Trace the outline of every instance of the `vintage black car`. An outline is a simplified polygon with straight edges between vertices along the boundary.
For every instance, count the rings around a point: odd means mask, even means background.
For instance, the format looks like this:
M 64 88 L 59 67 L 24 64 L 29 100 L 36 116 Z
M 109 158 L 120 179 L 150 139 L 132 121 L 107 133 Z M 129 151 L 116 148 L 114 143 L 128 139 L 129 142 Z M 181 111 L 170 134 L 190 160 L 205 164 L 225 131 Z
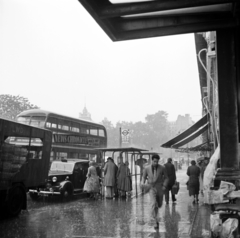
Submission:
M 37 199 L 41 195 L 56 195 L 60 196 L 64 198 L 71 197 L 72 195 L 82 193 L 89 165 L 89 161 L 81 159 L 67 159 L 69 160 L 55 161 L 52 162 L 48 176 L 47 182 L 45 188 L 37 190 L 29 190 L 29 195 L 33 200 Z

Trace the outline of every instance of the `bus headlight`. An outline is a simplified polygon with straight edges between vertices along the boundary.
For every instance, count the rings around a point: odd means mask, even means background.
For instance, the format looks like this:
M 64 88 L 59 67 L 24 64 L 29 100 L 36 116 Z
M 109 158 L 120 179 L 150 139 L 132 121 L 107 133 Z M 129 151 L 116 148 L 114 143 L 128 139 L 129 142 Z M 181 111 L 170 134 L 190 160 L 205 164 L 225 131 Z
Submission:
M 54 182 L 58 181 L 57 180 L 57 177 L 53 177 L 52 180 Z

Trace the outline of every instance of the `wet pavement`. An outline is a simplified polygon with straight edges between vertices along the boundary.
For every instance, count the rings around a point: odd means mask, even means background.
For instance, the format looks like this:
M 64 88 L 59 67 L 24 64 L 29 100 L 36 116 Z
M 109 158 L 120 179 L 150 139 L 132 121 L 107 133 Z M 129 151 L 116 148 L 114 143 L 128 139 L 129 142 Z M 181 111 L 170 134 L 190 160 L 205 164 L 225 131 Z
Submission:
M 118 200 L 91 200 L 87 198 L 83 199 L 76 198 L 70 201 L 66 202 L 50 199 L 33 202 L 29 200 L 28 211 L 23 211 L 19 217 L 0 221 L 0 238 L 36 238 L 79 238 L 90 238 L 97 237 L 101 238 L 120 237 L 139 237 L 186 238 L 210 237 L 209 227 L 210 209 L 207 205 L 202 204 L 200 196 L 200 203 L 197 205 L 192 204 L 192 198 L 188 197 L 188 192 L 186 188 L 186 182 L 188 178 L 186 175 L 186 168 L 182 169 L 177 172 L 177 178 L 180 183 L 180 190 L 177 196 L 177 204 L 171 204 L 167 205 L 164 203 L 159 213 L 159 220 L 160 224 L 159 231 L 155 231 L 153 227 L 154 222 L 150 220 L 149 212 L 150 210 L 148 194 L 135 196 L 126 200 L 116 199 Z

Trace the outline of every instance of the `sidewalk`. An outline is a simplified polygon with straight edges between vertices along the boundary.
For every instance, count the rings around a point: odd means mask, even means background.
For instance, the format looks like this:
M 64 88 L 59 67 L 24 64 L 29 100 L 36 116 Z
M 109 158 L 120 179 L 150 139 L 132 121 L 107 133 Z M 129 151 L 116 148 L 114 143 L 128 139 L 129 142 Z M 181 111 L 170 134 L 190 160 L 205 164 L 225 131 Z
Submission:
M 81 210 L 83 214 L 81 221 L 82 223 L 75 224 L 71 237 L 94 237 L 108 238 L 112 237 L 131 238 L 159 237 L 164 238 L 195 238 L 210 237 L 210 231 L 209 227 L 210 223 L 210 207 L 202 203 L 203 198 L 200 194 L 200 204 L 192 204 L 193 199 L 189 197 L 186 185 L 188 178 L 185 167 L 181 170 L 177 171 L 177 179 L 180 183 L 180 190 L 177 196 L 177 204 L 171 204 L 171 200 L 168 206 L 164 202 L 162 207 L 159 212 L 159 219 L 160 225 L 158 233 L 153 227 L 155 223 L 150 220 L 149 194 L 141 194 L 136 197 L 125 200 L 120 199 L 112 200 L 104 200 L 93 203 L 89 203 L 84 205 Z
M 193 205 L 192 202 L 193 199 L 189 197 L 187 188 L 186 184 L 188 177 L 186 174 L 186 168 L 177 171 L 177 179 L 180 183 L 180 190 L 177 196 L 177 204 L 172 204 L 166 205 L 164 202 L 162 207 L 159 212 L 159 218 L 160 224 L 159 233 L 156 233 L 153 227 L 154 223 L 149 221 L 149 195 L 147 194 L 140 196 L 136 199 L 137 208 L 135 226 L 135 231 L 132 231 L 132 237 L 160 237 L 171 238 L 204 237 L 210 237 L 210 215 L 211 211 L 209 206 L 203 204 L 203 198 L 200 194 L 200 203 Z

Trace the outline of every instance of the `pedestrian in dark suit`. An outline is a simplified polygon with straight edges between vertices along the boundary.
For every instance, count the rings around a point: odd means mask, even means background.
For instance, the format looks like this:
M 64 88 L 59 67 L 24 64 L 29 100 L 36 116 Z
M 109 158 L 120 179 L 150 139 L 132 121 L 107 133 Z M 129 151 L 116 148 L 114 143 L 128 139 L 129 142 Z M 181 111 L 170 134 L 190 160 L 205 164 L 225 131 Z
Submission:
M 168 177 L 169 181 L 168 179 L 168 184 L 165 191 L 165 198 L 166 204 L 169 204 L 169 192 L 171 191 L 172 203 L 176 202 L 176 200 L 175 196 L 172 192 L 172 188 L 175 183 L 176 179 L 176 173 L 174 165 L 172 163 L 172 158 L 168 158 L 167 163 L 166 162 L 164 166 L 165 166 Z
M 168 178 L 165 167 L 159 164 L 158 163 L 160 159 L 159 155 L 156 154 L 152 156 L 152 164 L 146 167 L 145 168 L 143 172 L 142 185 L 143 188 L 145 185 L 145 181 L 148 180 L 148 185 L 150 188 L 149 192 L 150 198 L 151 210 L 151 214 L 156 223 L 157 224 L 153 227 L 156 229 L 160 228 L 159 227 L 159 223 L 157 218 L 158 214 L 158 209 L 161 208 L 163 199 L 164 192 L 168 183 Z

